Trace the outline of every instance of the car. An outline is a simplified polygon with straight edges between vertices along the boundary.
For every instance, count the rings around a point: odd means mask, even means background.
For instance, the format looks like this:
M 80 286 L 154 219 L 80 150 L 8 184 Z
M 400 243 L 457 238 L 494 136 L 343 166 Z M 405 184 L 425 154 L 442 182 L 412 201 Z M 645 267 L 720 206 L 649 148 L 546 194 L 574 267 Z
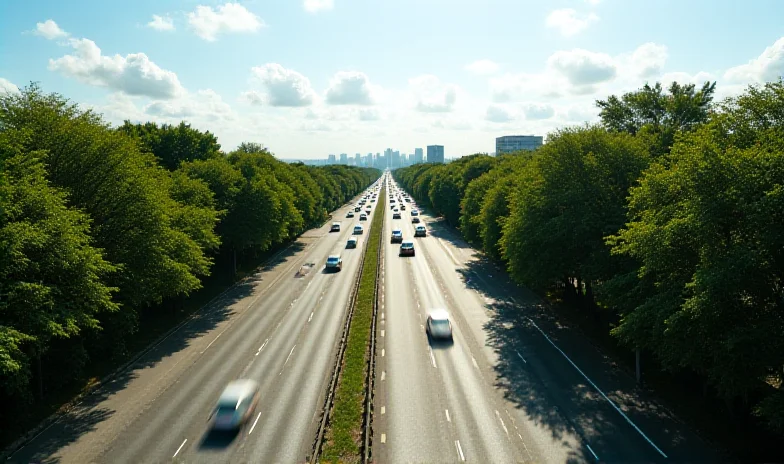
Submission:
M 369 203 L 366 207 L 367 212 L 368 211 L 371 211 L 372 209 L 372 207 Z
M 393 204 L 396 202 L 394 199 L 391 199 L 390 203 Z
M 357 238 L 352 236 L 348 239 L 346 244 L 346 248 L 357 248 L 358 240 Z
M 411 201 L 411 199 L 407 197 L 405 198 L 405 202 L 410 203 Z
M 406 209 L 406 208 L 405 204 L 401 204 L 400 209 L 400 210 L 405 211 Z
M 362 221 L 366 221 L 368 218 L 367 214 L 363 212 L 363 213 L 360 214 L 359 220 Z
M 444 309 L 434 309 L 429 312 L 425 328 L 427 334 L 434 339 L 442 339 L 453 340 L 453 335 L 452 326 L 448 312 Z
M 412 224 L 415 224 L 420 223 L 420 218 L 416 216 L 413 216 L 412 219 Z
M 355 206 L 354 211 L 355 212 L 359 212 L 361 211 L 361 207 L 359 206 Z
M 401 219 L 401 215 L 400 212 L 394 212 L 393 215 L 393 219 Z
M 401 230 L 397 229 L 392 231 L 391 238 L 391 243 L 399 243 L 403 241 L 403 235 Z
M 415 252 L 414 245 L 413 241 L 403 241 L 401 244 L 399 251 L 399 256 L 415 256 Z
M 410 213 L 412 217 L 413 216 L 418 216 L 419 214 L 418 210 L 414 209 L 412 209 Z
M 325 270 L 331 270 L 338 271 L 342 270 L 342 258 L 338 255 L 329 255 L 326 261 Z
M 260 398 L 260 391 L 259 384 L 253 380 L 243 379 L 239 379 L 231 382 L 225 387 L 218 400 L 217 405 L 210 417 L 212 421 L 211 425 L 213 430 L 237 430 L 252 416 Z
M 357 225 L 354 227 L 353 234 L 356 235 L 362 235 L 364 230 L 362 226 L 361 225 Z
M 417 227 L 416 225 L 414 236 L 417 237 L 426 237 L 427 233 L 426 229 L 424 225 L 418 225 Z
M 330 232 L 338 232 L 340 231 L 341 223 L 339 222 L 333 222 L 330 229 Z
M 354 216 L 354 211 L 348 211 L 346 217 L 347 218 L 354 218 L 355 214 Z
M 391 204 L 390 207 L 391 210 L 394 210 L 398 208 L 393 204 Z

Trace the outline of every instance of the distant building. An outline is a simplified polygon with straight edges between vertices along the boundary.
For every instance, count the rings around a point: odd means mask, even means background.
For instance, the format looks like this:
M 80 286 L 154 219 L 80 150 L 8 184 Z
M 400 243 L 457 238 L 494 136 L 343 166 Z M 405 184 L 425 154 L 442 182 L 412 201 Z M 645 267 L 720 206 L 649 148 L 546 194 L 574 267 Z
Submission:
M 348 155 L 345 153 L 341 153 L 340 156 L 340 164 L 346 165 L 347 163 L 348 165 Z
M 390 165 L 390 169 L 395 169 L 401 167 L 401 163 L 400 152 L 398 151 L 393 151 L 392 154 Z
M 424 160 L 423 148 L 415 148 L 413 164 L 415 164 L 422 163 Z
M 327 164 L 336 164 L 336 156 L 333 154 L 329 154 Z
M 427 163 L 444 163 L 444 146 L 438 145 L 427 146 Z
M 542 146 L 543 142 L 543 136 L 503 136 L 496 138 L 496 155 L 524 150 L 534 150 Z
M 361 158 L 361 154 L 356 152 L 354 160 L 354 165 L 356 166 L 360 166 L 362 165 Z

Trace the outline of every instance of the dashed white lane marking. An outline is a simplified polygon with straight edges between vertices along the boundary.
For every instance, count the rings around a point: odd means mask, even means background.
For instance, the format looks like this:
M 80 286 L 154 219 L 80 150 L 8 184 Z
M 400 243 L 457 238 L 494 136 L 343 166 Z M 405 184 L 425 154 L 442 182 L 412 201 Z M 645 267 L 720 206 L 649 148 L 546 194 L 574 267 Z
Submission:
M 382 320 L 385 319 L 385 313 L 383 312 L 382 311 L 381 316 Z
M 384 357 L 385 355 L 385 349 L 382 349 L 381 356 Z
M 445 413 L 447 422 L 451 422 L 450 414 L 449 413 L 448 409 L 445 409 Z
M 263 349 L 264 349 L 267 344 L 269 340 L 269 338 L 265 340 L 265 341 L 262 345 L 258 350 L 255 356 L 258 356 Z
M 381 414 L 384 415 L 385 413 L 385 406 L 382 406 L 381 409 Z
M 532 319 L 528 318 L 532 324 L 546 339 L 555 349 L 561 353 L 564 357 L 591 385 L 638 433 L 662 456 L 667 460 L 668 457 L 632 420 L 600 389 L 598 387 L 549 337 Z
M 385 335 L 385 330 L 382 329 L 381 332 L 381 337 L 384 337 Z
M 382 444 L 386 443 L 386 434 L 383 434 L 382 432 L 381 437 L 381 442 Z
M 472 362 L 475 368 L 478 369 L 479 369 L 479 368 L 478 364 L 476 360 L 472 355 Z
M 311 321 L 314 314 L 314 310 L 313 313 L 312 311 L 308 319 L 308 322 L 312 322 Z
M 465 457 L 462 450 L 459 440 L 456 440 L 455 443 L 456 449 L 459 457 L 461 461 L 465 461 Z
M 586 446 L 588 449 L 592 454 L 597 461 L 599 461 L 599 457 L 598 456 L 592 449 L 589 444 L 586 444 Z
M 281 373 L 285 370 L 285 366 L 289 360 L 292 355 L 296 345 L 294 345 L 291 350 L 284 363 L 283 367 L 284 367 L 279 374 L 279 376 L 283 374 Z
M 261 412 L 259 412 L 250 429 L 248 433 L 249 436 L 253 431 L 261 415 Z
M 219 337 L 223 334 L 223 331 L 217 335 L 208 345 L 200 354 L 202 354 L 208 350 L 212 345 L 216 341 L 217 341 Z M 224 331 L 226 330 L 225 328 Z
M 437 368 L 436 363 L 432 349 L 429 347 L 428 346 L 429 353 L 431 360 L 432 366 L 435 368 Z
M 524 363 L 528 363 L 527 362 L 520 353 L 516 350 L 515 351 L 518 357 L 522 360 L 523 360 Z
M 381 381 L 384 381 L 386 376 L 386 374 L 384 370 L 383 372 L 382 370 Z
M 504 422 L 498 410 L 495 410 L 495 413 L 502 426 L 502 427 L 507 435 L 508 437 L 509 433 L 507 427 L 506 427 Z
M 185 439 L 178 448 L 174 454 L 173 457 L 176 457 L 186 443 L 187 441 L 187 439 Z

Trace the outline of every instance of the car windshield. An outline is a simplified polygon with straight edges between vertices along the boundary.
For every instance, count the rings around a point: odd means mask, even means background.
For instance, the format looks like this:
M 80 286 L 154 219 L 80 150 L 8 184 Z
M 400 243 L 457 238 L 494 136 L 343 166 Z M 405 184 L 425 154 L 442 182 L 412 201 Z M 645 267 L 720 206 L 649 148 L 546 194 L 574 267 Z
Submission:
M 339 261 L 339 258 L 335 257 L 331 257 L 326 260 L 330 263 L 335 263 Z
M 449 324 L 448 320 L 440 319 L 434 319 L 432 322 L 433 327 L 437 328 L 444 329 L 448 328 Z

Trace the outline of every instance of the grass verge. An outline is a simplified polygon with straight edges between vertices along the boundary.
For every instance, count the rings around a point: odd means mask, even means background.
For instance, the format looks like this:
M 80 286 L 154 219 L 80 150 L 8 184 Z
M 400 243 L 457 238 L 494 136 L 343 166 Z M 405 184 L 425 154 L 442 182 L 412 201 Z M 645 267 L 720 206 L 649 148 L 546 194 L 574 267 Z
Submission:
M 336 387 L 333 405 L 324 438 L 325 442 L 321 454 L 320 462 L 361 462 L 362 433 L 364 404 L 366 391 L 365 387 L 367 360 L 369 350 L 377 274 L 379 248 L 386 203 L 386 188 L 380 194 L 372 221 L 357 295 L 347 338 L 340 376 Z

